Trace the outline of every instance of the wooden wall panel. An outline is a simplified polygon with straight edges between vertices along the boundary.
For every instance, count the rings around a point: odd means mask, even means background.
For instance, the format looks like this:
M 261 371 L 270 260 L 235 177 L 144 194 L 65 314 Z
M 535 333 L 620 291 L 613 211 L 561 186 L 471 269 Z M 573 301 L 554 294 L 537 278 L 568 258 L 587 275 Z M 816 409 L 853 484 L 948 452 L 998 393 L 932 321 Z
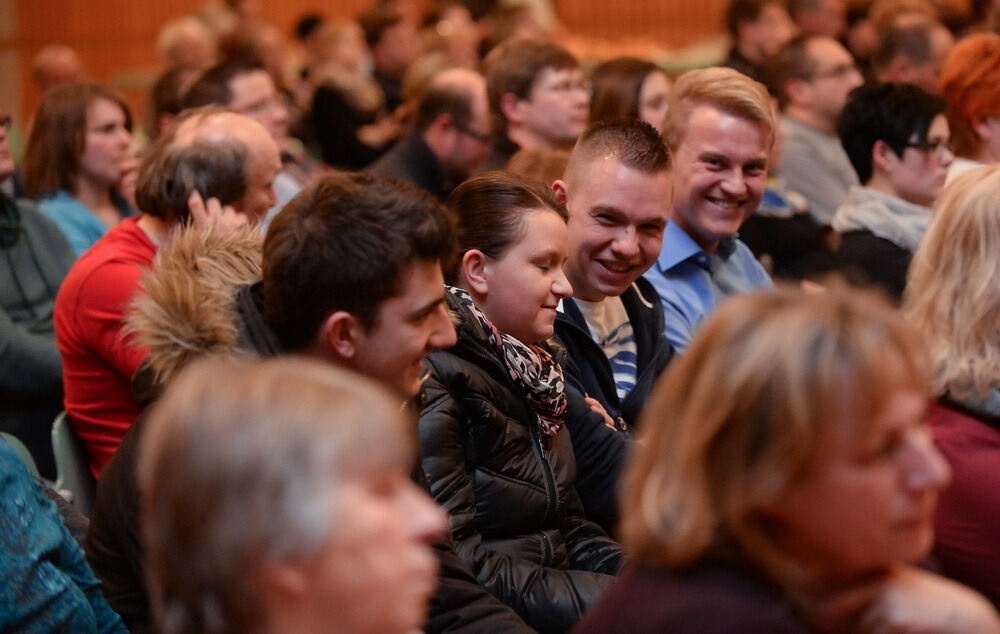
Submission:
M 117 87 L 140 116 L 145 102 L 145 88 L 156 74 L 158 66 L 155 50 L 156 36 L 163 23 L 200 7 L 202 0 L 0 0 L 12 5 L 15 28 L 0 34 L 0 53 L 14 53 L 19 77 L 4 77 L 3 81 L 16 81 L 19 89 L 11 92 L 20 98 L 20 104 L 14 104 L 13 110 L 21 113 L 22 122 L 37 105 L 41 97 L 31 79 L 31 62 L 42 46 L 53 43 L 67 44 L 78 51 L 92 79 Z M 618 2 L 603 0 L 553 0 L 561 19 L 571 32 L 602 39 L 642 36 L 650 38 L 665 48 L 682 46 L 718 32 L 723 8 L 727 0 L 701 0 L 697 2 L 682 2 L 675 0 L 629 0 Z M 353 16 L 370 4 L 370 0 L 340 0 L 336 3 L 317 0 L 258 0 L 262 18 L 288 33 L 298 16 L 310 10 L 333 16 Z

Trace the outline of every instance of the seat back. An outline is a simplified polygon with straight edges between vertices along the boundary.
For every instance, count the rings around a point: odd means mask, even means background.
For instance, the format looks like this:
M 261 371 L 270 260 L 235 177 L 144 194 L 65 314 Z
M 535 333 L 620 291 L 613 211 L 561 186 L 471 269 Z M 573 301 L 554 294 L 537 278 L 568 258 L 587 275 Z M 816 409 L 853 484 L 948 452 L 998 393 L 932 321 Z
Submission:
M 7 432 L 0 432 L 0 438 L 8 443 L 25 465 L 29 472 L 35 477 L 39 477 L 39 472 L 36 464 L 30 452 L 20 439 L 13 435 Z
M 87 452 L 85 447 L 70 425 L 65 410 L 55 418 L 52 433 L 53 452 L 55 456 L 57 479 L 53 488 L 62 494 L 85 516 L 89 517 L 93 507 L 96 493 L 96 482 L 89 468 Z

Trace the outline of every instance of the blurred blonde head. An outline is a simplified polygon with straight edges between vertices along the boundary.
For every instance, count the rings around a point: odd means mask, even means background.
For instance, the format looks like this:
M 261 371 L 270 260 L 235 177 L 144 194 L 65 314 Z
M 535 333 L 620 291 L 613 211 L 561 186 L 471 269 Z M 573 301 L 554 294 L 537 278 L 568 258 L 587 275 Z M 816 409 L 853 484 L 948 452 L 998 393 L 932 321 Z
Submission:
M 964 172 L 944 189 L 935 206 L 934 219 L 911 264 L 904 300 L 904 312 L 928 343 L 933 372 L 932 387 L 936 395 L 949 394 L 957 398 L 982 397 L 1000 384 L 1000 333 L 996 330 L 1000 320 L 1000 287 L 996 279 L 1000 266 L 1000 164 Z

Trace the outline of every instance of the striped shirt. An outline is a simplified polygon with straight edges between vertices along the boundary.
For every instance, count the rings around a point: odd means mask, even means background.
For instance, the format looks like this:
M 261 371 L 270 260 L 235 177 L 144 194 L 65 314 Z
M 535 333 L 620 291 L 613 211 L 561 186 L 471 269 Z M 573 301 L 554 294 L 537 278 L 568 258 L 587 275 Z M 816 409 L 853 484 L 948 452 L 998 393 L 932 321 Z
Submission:
M 637 348 L 634 331 L 623 303 L 619 297 L 608 297 L 598 302 L 589 302 L 578 299 L 574 299 L 586 321 L 593 339 L 602 349 L 610 364 L 614 378 L 619 399 L 623 400 L 634 387 L 637 379 Z

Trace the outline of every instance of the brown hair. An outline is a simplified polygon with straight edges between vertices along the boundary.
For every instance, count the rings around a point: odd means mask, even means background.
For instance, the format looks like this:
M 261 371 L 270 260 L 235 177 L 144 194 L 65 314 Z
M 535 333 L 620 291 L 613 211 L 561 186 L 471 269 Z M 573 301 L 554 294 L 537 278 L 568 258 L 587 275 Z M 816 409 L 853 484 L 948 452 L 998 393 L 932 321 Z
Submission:
M 590 122 L 619 118 L 636 119 L 640 118 L 640 94 L 643 82 L 652 72 L 665 72 L 653 62 L 632 57 L 620 57 L 602 63 L 595 68 L 591 78 L 593 89 L 590 107 Z
M 947 116 L 950 125 L 951 137 L 959 156 L 970 157 L 976 154 L 982 142 L 974 126 L 987 117 L 1000 116 L 1000 35 L 986 32 L 969 35 L 957 42 L 943 63 L 939 79 L 940 92 L 948 103 Z
M 572 187 L 576 179 L 582 177 L 591 161 L 596 157 L 612 156 L 624 166 L 648 174 L 653 174 L 670 169 L 671 163 L 670 154 L 661 137 L 651 125 L 643 121 L 638 120 L 618 119 L 620 120 L 599 121 L 589 126 L 580 136 L 571 154 L 570 159 L 565 171 L 565 180 Z
M 730 298 L 700 328 L 687 352 L 672 364 L 644 411 L 639 427 L 646 431 L 624 481 L 622 534 L 624 546 L 637 563 L 682 569 L 708 556 L 725 557 L 737 552 L 780 580 L 800 579 L 801 569 L 774 542 L 765 514 L 768 507 L 806 478 L 818 464 L 834 430 L 848 423 L 860 443 L 876 431 L 873 422 L 897 386 L 906 385 L 926 394 L 922 352 L 915 335 L 892 308 L 876 296 L 834 282 L 822 293 L 810 293 L 791 286 Z
M 60 190 L 74 191 L 80 166 L 80 158 L 85 148 L 87 113 L 91 104 L 101 98 L 119 106 L 124 114 L 126 129 L 132 130 L 132 115 L 126 103 L 117 95 L 106 87 L 94 84 L 76 83 L 55 86 L 47 91 L 36 113 L 34 122 L 28 140 L 22 165 L 26 196 L 35 199 L 56 193 Z
M 492 259 L 499 259 L 509 247 L 524 235 L 524 217 L 527 212 L 549 210 L 555 212 L 565 221 L 568 217 L 564 206 L 557 201 L 550 189 L 541 183 L 503 171 L 485 173 L 465 181 L 452 192 L 446 203 L 456 217 L 458 250 L 460 255 L 472 249 L 479 250 Z M 449 267 L 447 278 L 449 283 L 455 283 L 458 272 L 456 267 Z
M 335 310 L 344 310 L 356 316 L 367 329 L 375 325 L 380 303 L 397 294 L 411 263 L 416 260 L 439 261 L 447 267 L 454 252 L 454 225 L 451 215 L 430 195 L 407 183 L 369 173 L 335 172 L 320 179 L 293 198 L 274 219 L 267 233 L 263 250 L 263 304 L 268 324 L 285 347 L 293 351 L 304 349 L 314 338 L 323 320 Z
M 512 38 L 499 45 L 488 54 L 484 62 L 491 121 L 491 128 L 494 135 L 501 138 L 506 137 L 508 125 L 500 106 L 502 96 L 509 93 L 522 100 L 529 99 L 534 83 L 544 69 L 549 68 L 558 70 L 579 67 L 579 62 L 569 51 L 551 41 L 535 38 Z

